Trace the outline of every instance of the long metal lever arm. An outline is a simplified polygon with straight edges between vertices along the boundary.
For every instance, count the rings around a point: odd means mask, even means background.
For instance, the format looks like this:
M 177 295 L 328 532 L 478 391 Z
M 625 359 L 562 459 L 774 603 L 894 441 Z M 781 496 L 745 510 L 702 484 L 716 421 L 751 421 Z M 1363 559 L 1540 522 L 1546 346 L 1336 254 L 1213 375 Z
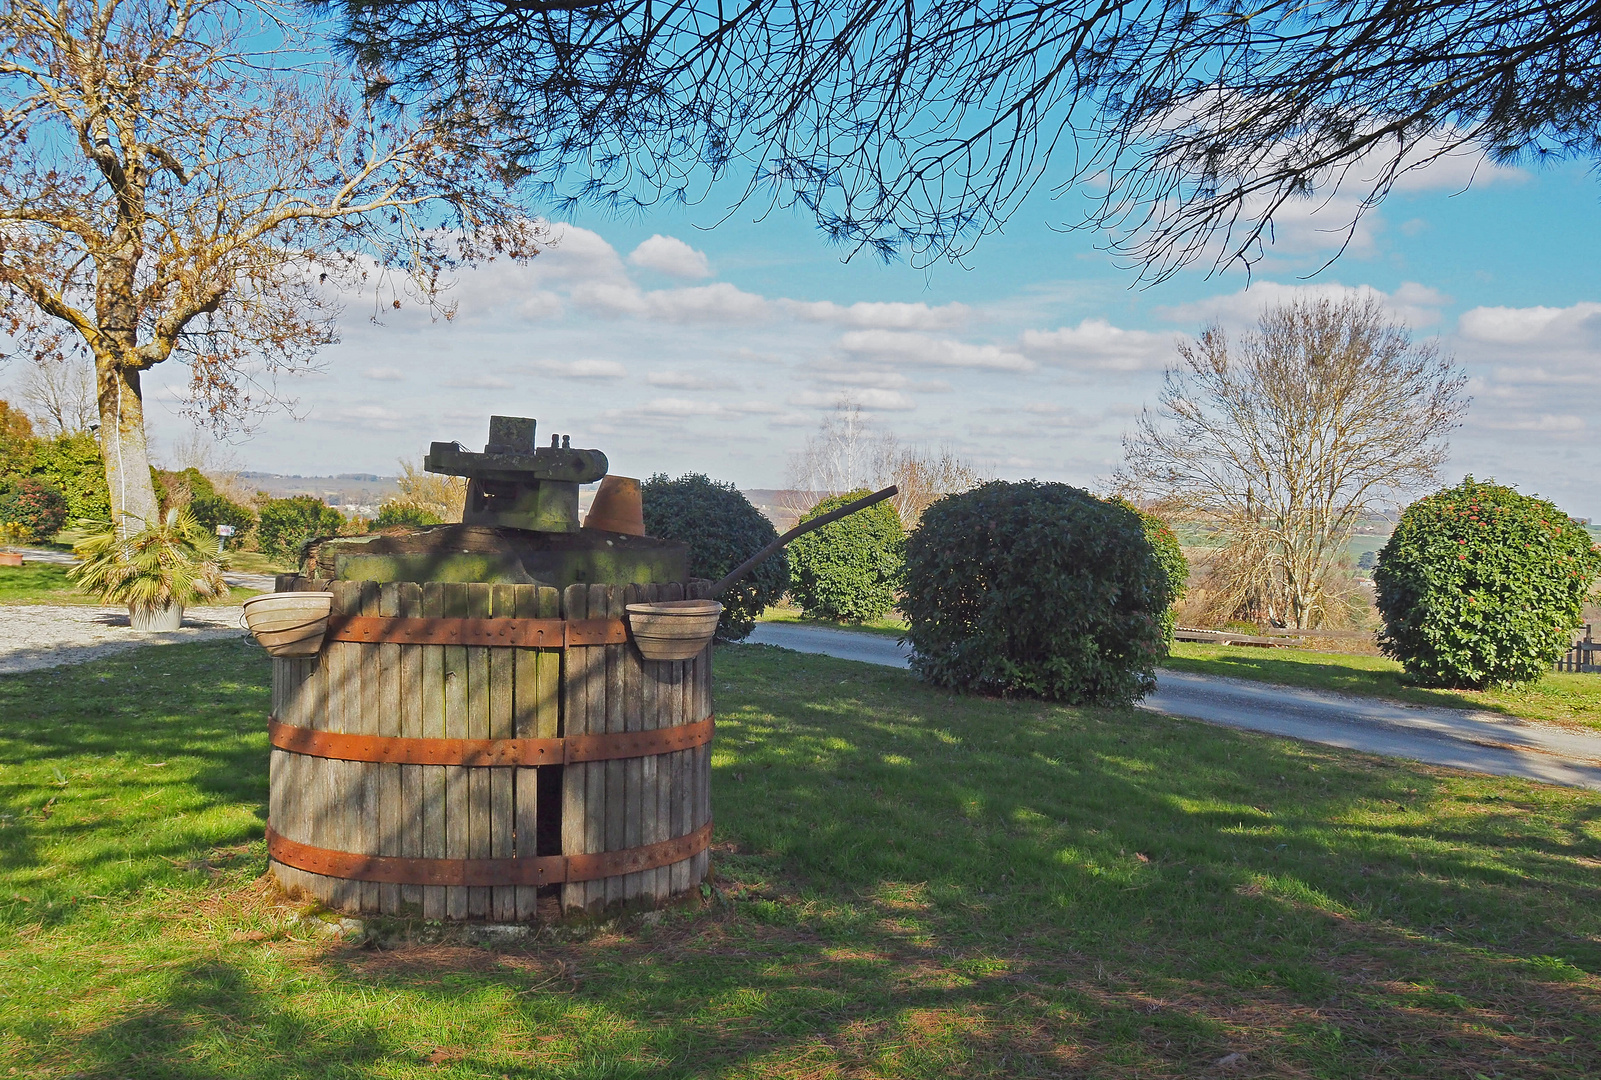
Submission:
M 892 485 L 884 489 L 799 524 L 763 548 L 714 585 L 712 592 L 712 597 L 720 597 L 732 586 L 748 574 L 765 559 L 796 538 L 822 526 L 879 503 L 898 494 L 898 486 Z

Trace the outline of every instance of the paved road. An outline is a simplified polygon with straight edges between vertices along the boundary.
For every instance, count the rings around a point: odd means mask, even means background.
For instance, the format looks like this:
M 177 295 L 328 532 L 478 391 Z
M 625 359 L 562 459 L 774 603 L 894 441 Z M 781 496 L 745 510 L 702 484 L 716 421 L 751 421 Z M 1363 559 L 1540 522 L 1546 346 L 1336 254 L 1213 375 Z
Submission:
M 1529 724 L 1487 713 L 1406 705 L 1380 700 L 1164 670 L 1160 673 L 1158 689 L 1141 704 L 1154 712 L 1466 770 L 1601 790 L 1601 736 L 1573 733 L 1553 727 Z M 811 626 L 761 622 L 748 641 L 888 666 L 906 667 L 909 650 L 891 638 Z

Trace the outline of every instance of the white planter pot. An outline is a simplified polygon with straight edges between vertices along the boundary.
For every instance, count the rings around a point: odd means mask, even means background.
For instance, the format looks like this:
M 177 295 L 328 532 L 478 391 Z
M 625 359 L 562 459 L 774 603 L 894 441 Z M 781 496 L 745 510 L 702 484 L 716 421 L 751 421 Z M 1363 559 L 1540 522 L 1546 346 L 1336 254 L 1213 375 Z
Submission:
M 139 608 L 129 605 L 130 622 L 133 630 L 144 632 L 172 632 L 181 629 L 184 608 L 182 604 L 175 603 L 163 608 L 155 609 Z

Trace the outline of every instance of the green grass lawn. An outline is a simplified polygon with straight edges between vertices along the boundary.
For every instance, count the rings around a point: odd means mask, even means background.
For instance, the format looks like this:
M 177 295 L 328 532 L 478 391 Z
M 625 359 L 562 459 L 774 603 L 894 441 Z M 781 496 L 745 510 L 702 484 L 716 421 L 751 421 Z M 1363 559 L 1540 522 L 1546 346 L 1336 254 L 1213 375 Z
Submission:
M 838 622 L 831 620 L 808 617 L 797 607 L 787 603 L 768 607 L 757 621 L 819 626 L 874 634 L 898 639 L 906 633 L 907 627 L 905 620 L 894 614 L 881 618 L 860 623 Z
M 97 597 L 78 591 L 68 579 L 65 566 L 41 563 L 26 563 L 21 567 L 0 567 L 0 604 L 49 604 L 101 606 L 101 601 Z M 250 597 L 260 594 L 258 590 L 236 587 L 230 589 L 226 603 L 237 604 Z
M 1176 642 L 1164 666 L 1175 670 L 1234 677 L 1316 689 L 1383 697 L 1416 704 L 1484 710 L 1532 721 L 1601 730 L 1601 675 L 1550 672 L 1536 683 L 1524 688 L 1477 691 L 1438 690 L 1405 685 L 1401 680 L 1402 665 L 1383 656 L 1320 652 L 1289 648 L 1271 649 Z
M 715 889 L 708 901 L 583 941 L 498 951 L 430 941 L 438 929 L 414 924 L 417 944 L 365 948 L 291 922 L 296 909 L 262 882 L 268 665 L 259 650 L 229 641 L 140 650 L 94 664 L 0 678 L 0 1075 L 101 1078 L 326 1077 L 793 1077 L 1592 1076 L 1601 1048 L 1601 795 L 1496 778 L 1476 778 L 1146 714 L 948 697 L 902 673 L 751 645 L 718 650 Z

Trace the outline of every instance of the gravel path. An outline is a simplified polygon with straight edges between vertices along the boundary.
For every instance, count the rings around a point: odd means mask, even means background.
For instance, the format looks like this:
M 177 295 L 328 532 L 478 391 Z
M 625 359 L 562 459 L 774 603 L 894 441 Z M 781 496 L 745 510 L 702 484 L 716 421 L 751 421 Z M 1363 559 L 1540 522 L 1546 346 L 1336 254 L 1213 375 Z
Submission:
M 244 635 L 241 607 L 234 606 L 186 608 L 182 630 L 170 633 L 146 633 L 131 631 L 126 608 L 42 605 L 9 605 L 0 608 L 0 675 L 81 662 L 134 648 Z

